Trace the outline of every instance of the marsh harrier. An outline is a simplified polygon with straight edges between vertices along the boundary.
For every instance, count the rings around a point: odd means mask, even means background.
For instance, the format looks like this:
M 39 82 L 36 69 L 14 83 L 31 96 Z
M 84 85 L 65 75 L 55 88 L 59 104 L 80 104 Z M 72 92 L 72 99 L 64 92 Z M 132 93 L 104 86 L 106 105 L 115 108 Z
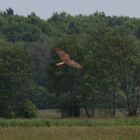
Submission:
M 56 52 L 59 56 L 62 62 L 56 63 L 57 66 L 60 66 L 65 64 L 71 67 L 73 67 L 78 69 L 82 69 L 82 66 L 70 58 L 69 54 L 68 54 L 61 49 L 60 48 L 56 48 L 55 50 Z

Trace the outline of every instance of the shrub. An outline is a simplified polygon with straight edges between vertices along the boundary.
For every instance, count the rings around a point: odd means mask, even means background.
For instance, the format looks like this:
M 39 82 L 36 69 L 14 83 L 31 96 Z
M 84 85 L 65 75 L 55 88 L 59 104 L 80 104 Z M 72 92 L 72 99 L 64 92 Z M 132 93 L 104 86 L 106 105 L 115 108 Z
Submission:
M 27 100 L 23 103 L 23 104 L 20 110 L 19 115 L 20 116 L 27 118 L 32 118 L 37 116 L 37 111 L 36 107 L 31 101 Z

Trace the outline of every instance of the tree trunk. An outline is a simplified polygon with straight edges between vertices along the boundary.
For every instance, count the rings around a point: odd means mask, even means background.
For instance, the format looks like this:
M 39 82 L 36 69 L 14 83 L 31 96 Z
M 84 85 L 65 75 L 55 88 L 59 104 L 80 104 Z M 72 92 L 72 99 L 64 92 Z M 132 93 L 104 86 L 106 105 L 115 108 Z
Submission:
M 116 106 L 117 104 L 116 93 L 117 92 L 113 91 L 113 109 L 112 116 L 115 117 L 116 113 Z
M 85 107 L 85 112 L 87 117 L 90 117 L 90 114 L 87 107 Z
M 84 93 L 83 100 L 84 102 L 84 106 L 86 117 L 90 117 L 90 114 L 88 110 L 88 104 L 87 106 L 88 102 L 87 104 L 87 98 L 85 94 Z
M 73 99 L 72 95 L 73 97 L 72 93 L 72 89 L 70 92 L 70 112 L 69 117 L 72 117 L 73 115 Z

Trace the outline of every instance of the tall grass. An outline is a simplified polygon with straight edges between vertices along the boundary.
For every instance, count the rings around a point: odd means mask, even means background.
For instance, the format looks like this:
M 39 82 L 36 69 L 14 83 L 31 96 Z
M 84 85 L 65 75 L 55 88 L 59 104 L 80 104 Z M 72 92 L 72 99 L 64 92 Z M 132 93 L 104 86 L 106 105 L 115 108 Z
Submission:
M 5 127 L 20 126 L 24 127 L 25 126 L 37 126 L 35 127 L 44 126 L 63 126 L 76 127 L 95 126 L 140 126 L 140 118 L 117 118 L 99 119 L 89 119 L 85 118 L 77 119 L 72 118 L 70 119 L 0 119 L 0 127 Z

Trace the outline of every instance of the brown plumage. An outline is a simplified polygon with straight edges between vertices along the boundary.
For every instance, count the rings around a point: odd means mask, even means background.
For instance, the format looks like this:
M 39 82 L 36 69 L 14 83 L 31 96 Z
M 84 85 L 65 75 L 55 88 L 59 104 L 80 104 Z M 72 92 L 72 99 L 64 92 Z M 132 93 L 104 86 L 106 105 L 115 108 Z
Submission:
M 60 65 L 67 64 L 67 65 L 78 69 L 82 69 L 82 66 L 73 60 L 71 59 L 70 58 L 69 54 L 68 54 L 61 49 L 60 48 L 56 48 L 55 50 L 56 52 L 59 56 L 62 62 L 55 64 L 58 66 L 62 66 Z

